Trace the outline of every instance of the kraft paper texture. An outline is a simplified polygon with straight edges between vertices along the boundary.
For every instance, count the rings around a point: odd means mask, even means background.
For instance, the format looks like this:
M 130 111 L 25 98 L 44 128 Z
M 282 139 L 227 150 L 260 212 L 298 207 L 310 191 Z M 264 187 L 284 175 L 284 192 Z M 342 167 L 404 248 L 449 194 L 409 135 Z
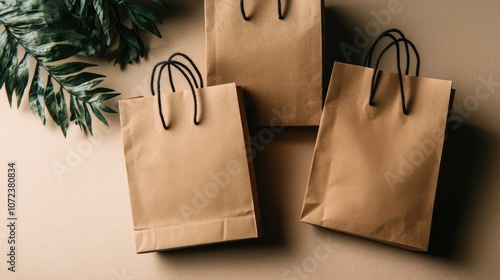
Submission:
M 249 138 L 241 89 L 232 84 L 196 89 L 200 125 L 193 124 L 193 99 L 191 91 L 171 93 L 162 93 L 162 106 L 165 119 L 170 128 L 164 131 L 159 115 L 157 97 L 146 97 L 119 101 L 121 124 L 128 178 L 137 253 L 141 253 L 204 244 L 257 237 L 261 236 L 260 216 L 252 162 L 249 159 Z
M 278 20 L 277 0 L 259 0 L 245 1 L 246 14 L 250 17 L 249 21 L 243 20 L 240 9 L 240 1 L 230 0 L 205 0 L 207 63 L 207 84 L 214 85 L 235 82 L 243 87 L 249 122 L 249 126 L 318 126 L 322 109 L 322 11 L 323 4 L 321 0 L 305 0 L 281 1 L 285 20 Z M 290 117 L 285 121 L 275 117 L 276 110 L 289 112 Z
M 435 196 L 451 93 L 452 81 L 404 76 L 404 86 L 409 115 L 405 116 L 402 111 L 398 78 L 396 73 L 380 71 L 374 101 L 374 107 L 368 105 L 373 69 L 341 63 L 335 63 L 318 134 L 308 185 L 305 195 L 301 219 L 304 222 L 418 251 L 427 251 Z

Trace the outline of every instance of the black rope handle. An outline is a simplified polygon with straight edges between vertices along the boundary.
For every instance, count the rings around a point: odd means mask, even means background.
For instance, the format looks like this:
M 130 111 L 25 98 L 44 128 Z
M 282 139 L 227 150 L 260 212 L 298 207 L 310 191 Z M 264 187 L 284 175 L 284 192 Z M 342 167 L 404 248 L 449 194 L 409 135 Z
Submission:
M 157 83 L 158 92 L 160 92 L 161 80 L 161 75 L 165 67 L 171 65 L 181 72 L 184 77 L 188 82 L 192 93 L 194 105 L 194 110 L 193 123 L 198 126 L 199 122 L 197 119 L 198 113 L 197 99 L 196 95 L 195 88 L 192 81 L 191 81 L 186 73 L 179 66 L 183 68 L 188 68 L 184 64 L 174 60 L 169 60 L 167 63 L 162 66 L 161 67 L 159 71 L 159 77 Z M 164 121 L 162 114 L 161 115 L 163 124 L 165 129 L 168 129 Z M 159 101 L 160 111 L 161 114 L 161 101 Z M 171 77 L 170 73 L 169 77 Z M 172 85 L 172 80 L 171 83 Z M 170 72 L 170 68 L 169 71 Z
M 155 89 L 154 91 L 153 81 L 156 74 L 157 69 L 162 66 L 166 64 L 166 62 L 171 61 L 169 60 L 165 61 L 163 61 L 156 64 L 153 69 L 152 74 L 150 87 L 153 97 L 155 94 Z M 199 86 L 193 73 L 185 64 L 179 63 L 178 62 L 178 66 L 182 67 L 189 75 L 194 82 L 195 87 L 199 89 Z M 169 79 L 172 92 L 176 91 L 175 87 L 173 83 L 173 79 L 171 71 L 171 65 L 168 65 L 169 75 Z M 161 71 L 160 75 L 161 75 L 163 71 Z
M 245 21 L 249 21 L 250 19 L 250 17 L 248 17 L 245 11 L 245 9 L 244 0 L 240 0 L 240 8 L 242 16 Z M 281 0 L 277 0 L 278 4 L 278 17 L 281 21 L 282 20 L 284 19 L 284 15 L 282 11 L 282 7 Z
M 283 16 L 282 9 L 281 0 L 278 0 L 278 18 L 281 20 L 285 19 L 284 18 L 284 14 Z
M 197 119 L 198 112 L 197 105 L 197 99 L 194 85 L 185 70 L 186 68 L 189 69 L 187 66 L 180 62 L 173 60 L 169 60 L 157 63 L 154 68 L 151 80 L 151 87 L 152 95 L 155 96 L 154 85 L 154 79 L 156 70 L 159 66 L 160 68 L 157 81 L 158 102 L 159 108 L 159 113 L 162 124 L 165 130 L 169 130 L 169 126 L 166 123 L 163 113 L 161 99 L 161 75 L 165 67 L 170 66 L 174 66 L 184 77 L 188 82 L 193 96 L 194 106 L 194 114 L 193 121 L 196 126 L 200 123 Z
M 398 76 L 400 88 L 403 111 L 403 112 L 406 116 L 408 113 L 405 103 L 404 86 L 403 86 L 401 70 L 400 59 L 400 53 L 399 44 L 396 45 L 397 51 L 397 64 Z M 388 48 L 386 47 L 379 56 L 376 66 L 373 73 L 372 78 L 370 90 L 369 103 L 370 106 L 374 106 L 374 102 L 373 101 L 375 93 L 375 81 L 378 70 L 379 63 L 385 52 Z
M 413 43 L 409 40 L 405 38 L 401 38 L 395 40 L 387 45 L 382 51 L 377 60 L 372 79 L 369 103 L 370 106 L 374 106 L 373 100 L 375 93 L 375 82 L 378 69 L 381 60 L 383 56 L 392 46 L 396 45 L 397 51 L 397 57 L 398 75 L 401 97 L 402 107 L 404 115 L 408 115 L 408 111 L 406 107 L 406 103 L 405 99 L 404 88 L 401 70 L 400 51 L 399 47 L 399 43 L 402 42 L 411 46 L 415 53 L 416 59 L 417 57 L 416 76 L 420 75 L 419 74 L 420 66 L 420 56 Z
M 396 40 L 396 36 L 395 38 L 391 33 L 395 33 L 399 35 L 402 39 L 406 39 L 405 35 L 399 30 L 395 28 L 392 28 L 387 30 L 380 34 L 371 46 L 365 58 L 365 60 L 364 64 L 366 67 L 370 67 L 373 53 L 377 45 L 383 38 L 388 37 L 392 39 L 393 41 Z M 405 46 L 407 63 L 406 66 L 405 75 L 409 75 L 410 60 L 410 56 L 409 51 L 408 44 L 405 40 Z
M 419 53 L 411 40 L 404 38 L 399 38 L 401 39 L 392 40 L 394 41 L 388 44 L 382 51 L 378 59 L 377 60 L 376 69 L 378 69 L 378 66 L 382 55 L 387 51 L 394 45 L 398 47 L 400 42 L 403 42 L 411 47 L 414 52 L 416 58 L 416 62 L 415 75 L 417 78 L 419 76 L 420 72 L 421 61 Z
M 167 61 L 163 61 L 156 64 L 153 69 L 151 78 L 150 89 L 153 96 L 155 95 L 154 85 L 153 81 L 156 74 L 157 69 L 163 65 L 168 61 L 170 61 L 177 56 L 180 56 L 186 59 L 191 65 L 197 74 L 199 81 L 199 85 L 192 71 L 186 65 L 182 63 L 177 64 L 185 69 L 188 73 L 193 81 L 196 88 L 203 88 L 204 86 L 203 77 L 199 69 L 191 58 L 185 54 L 178 52 L 176 52 L 169 57 Z M 170 65 L 168 65 L 169 69 L 169 78 L 172 91 L 175 92 L 175 86 L 173 83 L 173 79 Z
M 245 21 L 249 21 L 250 19 L 246 14 L 244 4 L 244 0 L 240 0 L 240 8 L 242 16 Z
M 181 65 L 190 75 L 194 82 L 195 87 L 198 88 L 203 88 L 204 84 L 202 75 L 197 66 L 191 58 L 185 54 L 184 53 L 176 52 L 169 57 L 168 60 L 169 61 L 173 60 L 176 56 L 180 56 L 190 63 L 197 75 L 199 80 L 199 85 L 195 78 L 191 70 L 186 65 L 182 64 Z M 175 91 L 175 87 L 173 81 L 171 69 L 171 65 L 168 65 L 169 71 L 169 76 L 171 88 L 174 93 Z

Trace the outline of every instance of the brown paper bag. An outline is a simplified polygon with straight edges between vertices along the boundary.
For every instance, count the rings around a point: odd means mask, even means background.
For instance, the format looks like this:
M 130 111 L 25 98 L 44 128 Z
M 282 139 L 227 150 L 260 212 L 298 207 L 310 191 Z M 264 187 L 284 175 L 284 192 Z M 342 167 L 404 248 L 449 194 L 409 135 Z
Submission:
M 191 91 L 183 91 L 172 93 L 162 93 L 161 100 L 163 116 L 168 129 L 164 129 L 159 113 L 160 108 L 156 97 L 145 97 L 119 101 L 124 151 L 126 162 L 137 253 L 146 252 L 233 240 L 259 237 L 261 233 L 260 217 L 252 162 L 249 159 L 249 137 L 241 91 L 234 83 L 198 89 L 195 91 L 198 112 L 195 112 L 195 119 L 200 122 L 198 126 L 193 123 L 193 96 Z
M 402 77 L 408 115 L 403 114 L 398 73 L 379 71 L 373 98 L 373 106 L 369 105 L 374 69 L 336 62 L 334 67 L 321 121 L 300 221 L 414 250 L 427 251 L 434 201 L 448 114 L 451 107 L 452 81 L 406 76 Z
M 322 0 L 246 0 L 205 0 L 206 18 L 207 78 L 208 85 L 214 85 L 233 82 L 243 86 L 249 122 L 249 126 L 318 126 L 321 114 L 322 102 Z M 244 20 L 242 10 L 249 17 L 248 21 Z M 244 9 L 239 6 L 242 2 Z M 279 19 L 280 12 L 283 19 Z

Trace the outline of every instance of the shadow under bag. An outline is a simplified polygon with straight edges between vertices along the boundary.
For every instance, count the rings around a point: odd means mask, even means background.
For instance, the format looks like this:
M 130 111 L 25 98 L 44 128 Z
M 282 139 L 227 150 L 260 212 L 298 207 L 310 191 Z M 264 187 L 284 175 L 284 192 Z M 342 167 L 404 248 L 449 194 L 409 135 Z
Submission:
M 322 16 L 323 0 L 205 0 L 207 71 L 207 84 L 214 85 L 235 82 L 243 87 L 249 123 L 250 127 L 273 126 L 318 126 L 321 114 L 323 93 L 322 75 Z
M 301 221 L 416 251 L 427 251 L 434 203 L 447 122 L 453 98 L 451 81 L 419 77 L 420 58 L 413 44 L 398 29 L 383 32 L 369 51 L 365 67 L 339 63 L 335 63 L 322 116 L 301 216 Z M 398 73 L 378 71 L 379 62 L 386 51 L 395 46 L 397 50 Z M 393 41 L 383 49 L 374 69 L 369 67 L 372 53 L 377 43 L 384 37 L 390 37 Z M 415 51 L 417 62 L 416 76 L 407 76 L 410 62 L 409 47 Z M 407 57 L 406 75 L 402 75 L 399 52 L 401 42 L 405 46 Z M 391 34 L 395 32 L 403 37 L 399 40 Z
M 154 76 L 158 68 L 157 96 L 136 98 L 120 101 L 120 116 L 127 171 L 137 253 L 141 253 L 204 244 L 257 237 L 261 236 L 260 216 L 253 167 L 250 154 L 249 137 L 241 89 L 233 83 L 205 88 L 199 70 L 193 65 L 200 79 L 197 81 L 192 71 L 183 64 L 173 59 L 178 55 L 183 56 L 192 63 L 190 59 L 181 54 L 174 54 L 167 62 L 159 63 L 153 72 L 152 89 L 154 95 Z M 189 82 L 191 90 L 175 92 L 170 71 L 172 67 L 181 72 Z M 161 87 L 160 79 L 162 72 L 167 66 L 173 93 L 160 95 Z

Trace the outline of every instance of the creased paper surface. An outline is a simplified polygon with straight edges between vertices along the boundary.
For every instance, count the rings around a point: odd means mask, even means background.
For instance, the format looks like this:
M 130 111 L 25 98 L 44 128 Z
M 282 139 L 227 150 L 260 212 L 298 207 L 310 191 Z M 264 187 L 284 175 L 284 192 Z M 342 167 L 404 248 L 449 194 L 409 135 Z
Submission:
M 402 111 L 398 78 L 396 73 L 380 71 L 373 106 L 368 105 L 373 69 L 341 63 L 335 63 L 318 134 L 308 185 L 305 196 L 301 220 L 305 222 L 415 250 L 427 251 L 434 202 L 451 94 L 451 81 L 403 76 L 409 115 L 405 116 Z
M 200 125 L 193 124 L 193 97 L 190 91 L 162 94 L 162 106 L 165 119 L 170 128 L 164 131 L 159 115 L 157 97 L 146 97 L 120 101 L 120 114 L 133 220 L 138 253 L 232 240 L 256 237 L 261 235 L 259 210 L 252 163 L 249 159 L 249 138 L 241 91 L 233 83 L 196 90 Z

